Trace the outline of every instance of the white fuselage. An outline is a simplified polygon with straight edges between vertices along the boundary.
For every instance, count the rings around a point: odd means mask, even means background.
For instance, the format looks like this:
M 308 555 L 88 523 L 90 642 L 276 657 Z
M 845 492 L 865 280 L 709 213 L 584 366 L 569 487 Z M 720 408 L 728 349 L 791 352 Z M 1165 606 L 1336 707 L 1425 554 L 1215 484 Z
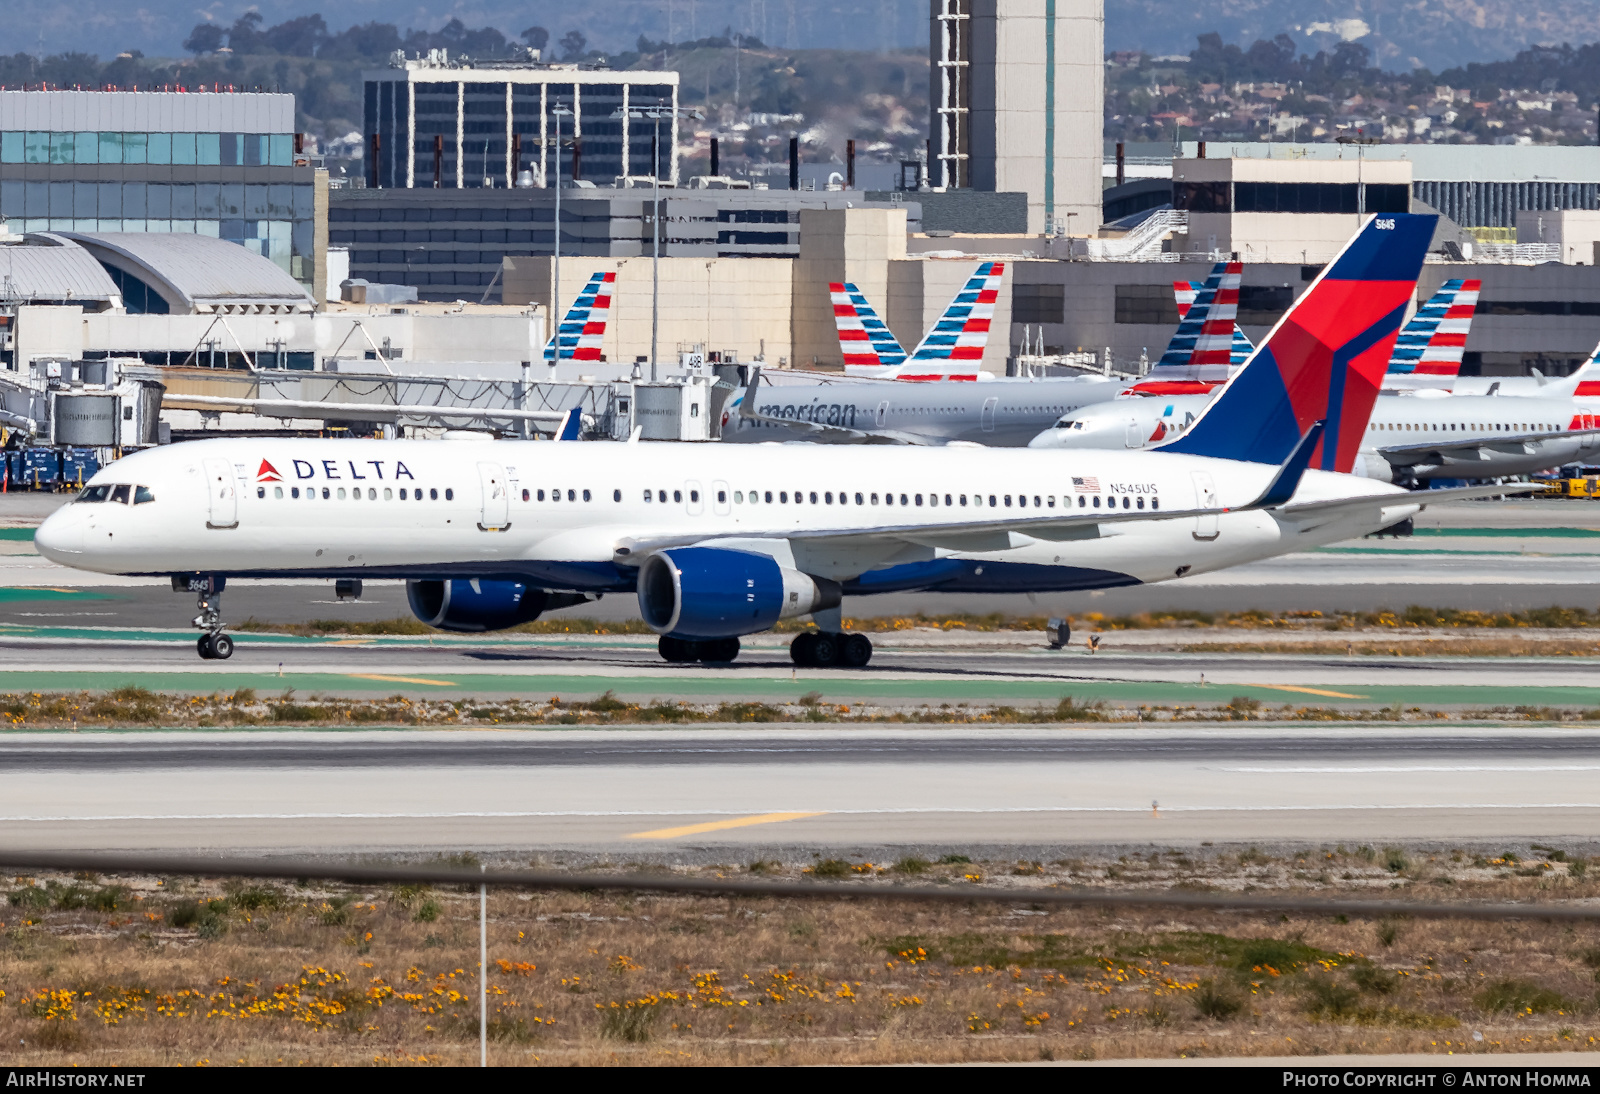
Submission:
M 1423 478 L 1489 478 L 1527 473 L 1595 457 L 1600 451 L 1600 438 L 1591 432 L 1531 441 L 1511 440 L 1497 444 L 1495 438 L 1582 428 L 1586 411 L 1574 399 L 1429 393 L 1404 395 L 1382 394 L 1376 401 L 1359 450 L 1366 474 L 1386 478 L 1379 464 Z M 1182 433 L 1210 403 L 1212 395 L 1120 399 L 1072 413 L 1029 443 L 1034 449 L 1149 448 Z M 1469 457 L 1421 449 L 1405 452 L 1392 451 L 1407 446 L 1464 446 L 1475 440 L 1483 441 Z
M 748 394 L 736 394 L 725 407 L 722 439 L 726 444 L 828 439 L 802 426 L 786 426 L 783 420 L 918 439 L 922 444 L 941 445 L 956 441 L 995 447 L 1023 447 L 1044 428 L 1064 414 L 1114 398 L 1127 384 L 1088 376 L 975 383 L 893 381 L 815 384 L 778 384 L 759 388 L 756 410 L 764 417 L 756 420 L 739 415 L 739 405 Z
M 719 545 L 770 554 L 807 573 L 843 582 L 847 594 L 919 587 L 983 591 L 1057 590 L 1153 582 L 1210 571 L 1371 532 L 1414 514 L 1419 500 L 1388 485 L 1349 476 L 1307 471 L 1295 501 L 1373 497 L 1372 505 L 1313 520 L 1260 511 L 1094 525 L 1068 533 L 992 532 L 968 545 L 949 537 L 964 524 L 1018 521 L 1070 511 L 1078 515 L 1243 506 L 1259 495 L 1277 471 L 1269 466 L 1164 453 L 790 445 L 727 446 L 681 443 L 216 439 L 145 450 L 101 469 L 89 484 L 145 487 L 146 503 L 75 501 L 48 518 L 35 537 L 40 552 L 58 563 L 107 574 L 416 578 L 509 577 L 552 590 L 630 591 L 641 559 L 660 544 Z

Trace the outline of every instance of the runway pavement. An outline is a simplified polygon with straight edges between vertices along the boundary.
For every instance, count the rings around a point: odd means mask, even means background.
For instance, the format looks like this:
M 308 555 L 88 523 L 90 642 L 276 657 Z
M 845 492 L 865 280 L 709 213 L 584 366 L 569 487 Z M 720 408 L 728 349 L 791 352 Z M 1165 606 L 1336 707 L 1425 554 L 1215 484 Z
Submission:
M 1600 839 L 1600 731 L 1564 730 L 1225 727 L 1210 729 L 804 729 L 434 732 L 8 735 L 0 772 L 0 819 L 10 848 L 337 852 L 490 849 L 520 852 L 602 852 L 621 859 L 694 849 L 736 857 L 774 848 L 827 851 L 907 848 L 1056 847 L 1109 842 L 1181 847 L 1223 841 L 1304 843 Z
M 285 690 L 351 696 L 398 693 L 447 697 L 592 697 L 608 690 L 627 700 L 753 701 L 790 702 L 812 690 L 835 702 L 874 702 L 904 707 L 931 703 L 1050 704 L 1069 694 L 1083 701 L 1219 705 L 1242 693 L 1267 702 L 1371 709 L 1396 703 L 1436 709 L 1550 705 L 1600 707 L 1600 670 L 1590 657 L 1397 657 L 1362 655 L 1187 653 L 1143 651 L 1132 638 L 1112 634 L 1098 655 L 1081 647 L 1049 651 L 1042 633 L 874 635 L 876 653 L 867 669 L 796 669 L 787 653 L 787 635 L 748 638 L 738 661 L 728 665 L 670 665 L 658 658 L 654 636 L 459 636 L 446 638 L 306 639 L 264 635 L 242 635 L 229 661 L 200 661 L 190 632 L 38 628 L 29 633 L 0 632 L 0 691 L 104 689 L 130 685 L 171 692 L 209 692 L 248 687 L 267 695 Z

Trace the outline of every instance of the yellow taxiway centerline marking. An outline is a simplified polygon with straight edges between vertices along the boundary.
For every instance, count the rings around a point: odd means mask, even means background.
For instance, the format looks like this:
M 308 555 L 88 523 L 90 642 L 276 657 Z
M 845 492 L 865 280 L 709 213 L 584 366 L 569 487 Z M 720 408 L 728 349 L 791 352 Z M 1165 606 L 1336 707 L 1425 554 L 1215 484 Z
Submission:
M 353 678 L 365 679 L 377 681 L 418 684 L 437 686 L 458 686 L 456 682 L 422 678 L 375 674 L 346 674 Z
M 652 830 L 630 834 L 626 838 L 649 839 L 666 839 L 755 825 L 801 819 L 823 815 L 823 812 L 788 812 L 763 814 L 670 828 Z
M 368 645 L 373 643 L 373 639 L 360 638 L 362 639 L 346 639 L 333 641 L 326 644 L 333 646 L 361 646 Z
M 1248 684 L 1244 686 L 1317 695 L 1321 696 L 1354 699 L 1367 699 L 1371 697 L 1333 691 L 1299 686 L 1258 684 Z

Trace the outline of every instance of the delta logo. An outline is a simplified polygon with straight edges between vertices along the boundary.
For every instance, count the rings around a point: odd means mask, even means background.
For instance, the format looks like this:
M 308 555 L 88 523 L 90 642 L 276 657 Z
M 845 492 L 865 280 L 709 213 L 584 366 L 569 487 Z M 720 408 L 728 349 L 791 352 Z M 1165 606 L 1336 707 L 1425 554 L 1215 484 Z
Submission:
M 256 482 L 282 482 L 283 480 L 280 474 L 268 460 L 262 459 L 256 478 Z

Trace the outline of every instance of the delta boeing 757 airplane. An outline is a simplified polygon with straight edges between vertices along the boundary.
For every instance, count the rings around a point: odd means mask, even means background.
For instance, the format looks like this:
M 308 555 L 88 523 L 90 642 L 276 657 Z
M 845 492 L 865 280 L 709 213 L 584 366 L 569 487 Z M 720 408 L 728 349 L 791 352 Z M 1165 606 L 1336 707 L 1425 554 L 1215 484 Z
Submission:
M 1345 474 L 1363 432 L 1433 228 L 1434 217 L 1398 215 L 1370 219 L 1191 428 L 1163 451 L 1108 452 L 771 444 L 741 448 L 685 443 L 247 439 L 196 441 L 143 451 L 102 469 L 77 500 L 48 518 L 35 537 L 40 552 L 58 563 L 104 574 L 165 576 L 199 596 L 200 655 L 227 658 L 234 648 L 221 620 L 221 594 L 229 577 L 405 579 L 413 612 L 435 628 L 477 632 L 509 627 L 604 593 L 633 593 L 667 660 L 726 662 L 738 655 L 740 637 L 768 629 L 780 619 L 809 615 L 818 623 L 790 648 L 797 664 L 863 666 L 873 651 L 866 635 L 841 633 L 841 597 L 910 589 L 986 592 L 1086 590 L 1170 580 L 1366 534 L 1414 515 L 1423 500 L 1391 485 Z

